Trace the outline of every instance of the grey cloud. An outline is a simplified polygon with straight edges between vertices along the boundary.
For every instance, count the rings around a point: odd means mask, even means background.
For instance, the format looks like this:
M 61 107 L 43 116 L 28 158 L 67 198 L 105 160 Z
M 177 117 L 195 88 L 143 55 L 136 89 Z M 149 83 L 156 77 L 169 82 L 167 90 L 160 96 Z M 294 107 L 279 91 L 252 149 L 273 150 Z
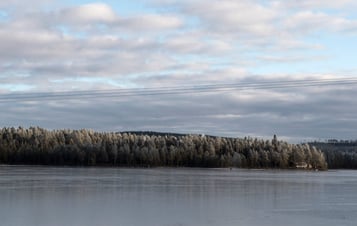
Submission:
M 308 0 L 302 0 L 298 1 L 294 0 L 280 0 L 278 1 L 274 1 L 274 6 L 277 7 L 285 9 L 287 8 L 291 9 L 291 8 L 300 10 L 301 9 L 319 9 L 323 8 L 332 9 L 350 8 L 351 7 L 356 6 L 356 2 L 353 0 L 342 0 L 338 1 L 332 0 L 316 0 L 312 1 Z
M 179 17 L 172 15 L 147 14 L 142 14 L 144 15 L 138 15 L 133 17 L 129 17 L 121 19 L 118 20 L 116 24 L 120 28 L 127 29 L 125 30 L 143 31 L 147 31 L 151 32 L 164 29 L 174 29 L 179 28 L 183 26 L 183 22 Z
M 187 33 L 180 35 L 170 36 L 166 42 L 165 41 L 164 47 L 167 51 L 184 54 L 197 54 L 204 55 L 223 56 L 230 53 L 234 47 L 234 43 L 222 40 L 208 39 L 207 38 L 206 34 L 202 33 L 197 33 L 193 32 L 191 33 Z
M 169 69 L 173 70 L 167 73 L 154 74 L 150 74 L 150 76 L 135 79 L 134 82 L 140 84 L 146 84 L 149 86 L 157 87 L 164 86 L 169 86 L 173 84 L 178 85 L 197 85 L 214 84 L 239 83 L 252 76 L 247 70 L 245 62 L 240 62 L 240 60 L 223 62 L 224 66 L 220 68 L 214 68 L 210 67 L 215 63 L 213 62 L 202 60 L 202 61 L 183 63 L 175 65 Z M 220 67 L 220 62 L 216 64 Z M 180 72 L 179 69 L 182 69 L 183 72 Z
M 53 103 L 41 102 L 35 103 L 1 103 L 3 109 L 8 109 L 4 112 L 0 113 L 1 117 L 6 119 L 8 125 L 15 125 L 23 122 L 25 127 L 31 124 L 43 126 L 47 128 L 80 128 L 85 127 L 100 130 L 149 130 L 183 132 L 196 132 L 208 134 L 231 136 L 249 135 L 254 136 L 267 136 L 275 134 L 282 135 L 294 141 L 300 141 L 296 138 L 304 138 L 308 139 L 333 137 L 340 138 L 350 138 L 357 125 L 357 118 L 354 113 L 357 109 L 352 97 L 357 95 L 354 88 L 328 88 L 323 89 L 298 87 L 294 89 L 282 89 L 265 91 L 257 90 L 224 92 L 201 94 L 143 96 L 107 98 L 92 100 L 64 100 Z M 295 94 L 300 98 L 293 98 Z
M 28 9 L 26 10 L 32 9 L 38 7 L 38 5 L 41 5 L 50 4 L 54 2 L 54 0 L 33 0 L 29 1 L 17 0 L 8 0 L 4 1 L 0 1 L 0 7 L 9 8 L 9 7 L 13 9 L 14 8 L 15 8 Z
M 284 63 L 291 62 L 289 63 L 300 62 L 298 63 L 309 61 L 309 62 L 314 61 L 319 61 L 327 59 L 327 57 L 323 56 L 316 55 L 314 56 L 307 56 L 300 54 L 301 55 L 294 54 L 290 54 L 292 55 L 264 55 L 256 57 L 263 62 L 267 63 L 271 62 Z

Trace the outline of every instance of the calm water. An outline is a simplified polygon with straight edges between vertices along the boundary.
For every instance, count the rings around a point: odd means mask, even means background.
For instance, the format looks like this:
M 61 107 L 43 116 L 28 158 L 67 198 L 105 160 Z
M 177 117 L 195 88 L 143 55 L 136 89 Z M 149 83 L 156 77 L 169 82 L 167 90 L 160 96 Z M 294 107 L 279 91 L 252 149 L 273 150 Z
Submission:
M 141 225 L 156 226 L 255 226 L 316 225 L 330 226 L 357 225 L 357 171 L 339 171 L 317 172 L 265 170 L 189 169 L 169 169 L 165 168 L 151 169 L 81 168 L 31 167 L 19 166 L 0 166 L 0 225 L 5 226 L 137 226 Z

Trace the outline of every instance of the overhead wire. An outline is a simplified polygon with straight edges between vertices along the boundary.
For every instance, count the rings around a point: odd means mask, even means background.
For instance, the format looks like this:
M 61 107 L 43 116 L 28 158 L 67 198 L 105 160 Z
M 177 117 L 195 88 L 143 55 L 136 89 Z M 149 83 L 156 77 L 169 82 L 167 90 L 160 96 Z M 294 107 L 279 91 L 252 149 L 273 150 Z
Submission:
M 150 87 L 144 88 L 111 89 L 103 90 L 91 90 L 73 91 L 51 92 L 23 92 L 4 94 L 0 95 L 0 103 L 5 102 L 18 101 L 16 102 L 33 101 L 60 100 L 87 99 L 117 97 L 151 96 L 158 95 L 174 95 L 195 94 L 217 92 L 253 90 L 266 90 L 290 88 L 330 86 L 344 86 L 357 85 L 357 78 L 341 78 L 337 79 L 308 79 L 296 80 L 274 81 L 266 81 L 244 82 L 233 83 L 211 84 L 207 84 L 183 86 Z

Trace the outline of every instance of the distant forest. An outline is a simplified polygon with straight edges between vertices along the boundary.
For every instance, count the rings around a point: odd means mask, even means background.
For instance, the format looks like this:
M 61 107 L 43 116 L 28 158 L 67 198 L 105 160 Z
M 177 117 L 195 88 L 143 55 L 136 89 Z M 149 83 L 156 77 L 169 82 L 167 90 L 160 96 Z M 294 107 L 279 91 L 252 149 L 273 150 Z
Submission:
M 148 167 L 166 166 L 171 167 L 228 167 L 251 168 L 302 168 L 326 169 L 327 165 L 323 153 L 319 150 L 307 144 L 300 144 L 296 145 L 277 140 L 276 136 L 271 140 L 267 140 L 248 138 L 228 138 L 198 135 L 189 135 L 137 132 L 116 133 L 112 132 L 97 132 L 90 130 L 55 130 L 51 131 L 37 127 L 20 128 L 1 128 L 0 133 L 0 164 L 31 164 L 38 165 L 103 166 Z
M 314 141 L 316 142 L 310 142 L 309 145 L 312 145 L 322 150 L 325 156 L 326 161 L 329 167 L 330 168 L 334 168 L 357 169 L 357 140 L 353 141 L 347 140 L 341 140 L 331 139 L 325 142 Z

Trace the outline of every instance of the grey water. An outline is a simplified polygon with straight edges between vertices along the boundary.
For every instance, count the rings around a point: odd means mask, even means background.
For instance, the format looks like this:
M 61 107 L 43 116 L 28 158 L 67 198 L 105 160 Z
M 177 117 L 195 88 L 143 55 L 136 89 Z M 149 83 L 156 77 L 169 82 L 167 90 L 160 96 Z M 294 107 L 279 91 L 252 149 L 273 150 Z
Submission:
M 9 166 L 0 166 L 0 225 L 5 226 L 166 226 L 252 226 L 319 225 L 330 226 L 357 225 L 357 171 L 342 170 L 321 172 L 277 170 L 209 169 L 163 168 L 145 169 L 110 168 L 85 168 Z

